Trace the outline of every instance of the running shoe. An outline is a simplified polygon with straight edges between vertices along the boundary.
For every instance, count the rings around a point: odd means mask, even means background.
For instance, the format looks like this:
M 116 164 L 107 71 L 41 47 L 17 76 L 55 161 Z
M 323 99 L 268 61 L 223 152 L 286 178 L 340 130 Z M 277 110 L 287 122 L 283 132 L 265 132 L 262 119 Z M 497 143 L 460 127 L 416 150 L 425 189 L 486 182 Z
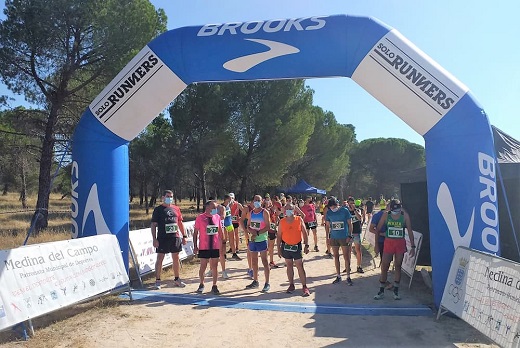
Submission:
M 306 297 L 310 296 L 310 290 L 306 287 L 303 288 L 303 292 L 302 296 L 304 297 Z
M 176 280 L 174 280 L 173 285 L 174 287 L 178 287 L 183 288 L 187 285 L 179 279 Z
M 269 265 L 270 269 L 278 268 L 280 267 L 273 262 L 270 262 Z
M 350 277 L 348 277 L 346 281 L 348 286 L 352 286 L 353 284 L 353 283 Z
M 238 253 L 233 253 L 232 258 L 231 256 L 231 260 L 240 261 L 243 259 L 241 258 L 236 254 Z
M 212 288 L 211 293 L 215 295 L 220 295 L 220 292 L 215 284 L 214 286 L 213 284 Z
M 161 289 L 161 282 L 160 280 L 156 280 L 155 283 L 154 289 L 159 290 Z
M 197 290 L 196 289 L 196 293 L 201 294 L 202 294 L 204 290 L 204 286 L 203 284 L 199 284 L 199 286 Z
M 206 278 L 207 277 L 211 277 L 212 276 L 212 272 L 210 269 L 209 271 L 205 273 Z
M 222 272 L 221 274 L 223 279 L 229 279 L 230 277 L 226 271 L 222 271 Z
M 330 251 L 327 255 L 328 258 L 331 259 L 333 258 L 332 252 L 331 254 Z
M 267 293 L 270 289 L 270 285 L 267 283 L 265 283 L 263 289 L 260 291 L 263 293 Z
M 316 245 L 315 244 L 314 250 L 315 252 L 319 252 L 318 246 Z
M 326 250 L 325 253 L 326 255 L 330 255 L 332 253 L 328 250 Z
M 379 291 L 374 297 L 375 300 L 379 300 L 384 298 L 384 291 Z
M 394 288 L 393 294 L 394 300 L 400 300 L 401 298 L 397 290 L 397 288 Z
M 337 276 L 333 282 L 332 284 L 336 284 L 340 283 L 342 279 L 341 276 Z
M 232 249 L 231 248 L 226 252 L 228 253 L 232 253 Z
M 254 280 L 252 280 L 254 281 L 250 284 L 246 286 L 246 289 L 254 289 L 259 287 L 259 285 L 258 281 Z
M 254 274 L 252 269 L 248 269 L 247 272 L 248 276 L 252 279 L 253 279 Z
M 286 293 L 290 293 L 289 294 L 295 291 L 295 288 L 294 284 L 290 284 L 287 290 L 286 289 Z
M 362 268 L 363 267 L 358 266 L 357 269 L 357 273 L 364 273 L 364 272 Z
M 348 270 L 346 267 L 342 272 L 343 273 L 348 273 L 346 272 L 350 273 L 351 270 L 349 266 Z

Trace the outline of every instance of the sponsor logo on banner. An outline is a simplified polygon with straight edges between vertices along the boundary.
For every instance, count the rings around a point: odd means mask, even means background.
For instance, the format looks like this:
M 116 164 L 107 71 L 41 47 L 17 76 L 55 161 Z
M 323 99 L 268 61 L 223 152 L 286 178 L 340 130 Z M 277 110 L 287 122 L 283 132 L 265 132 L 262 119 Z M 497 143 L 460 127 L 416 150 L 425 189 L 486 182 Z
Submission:
M 482 152 L 478 152 L 477 156 L 479 172 L 479 183 L 481 184 L 479 213 L 477 215 L 482 223 L 483 229 L 475 231 L 475 213 L 476 207 L 466 207 L 458 209 L 471 209 L 471 216 L 467 224 L 467 228 L 462 230 L 464 234 L 460 234 L 459 224 L 456 211 L 454 202 L 448 185 L 443 181 L 440 185 L 437 194 L 437 206 L 447 226 L 452 239 L 454 250 L 459 246 L 466 247 L 472 246 L 477 249 L 494 253 L 499 252 L 498 215 L 495 175 L 495 161 L 493 157 Z M 476 232 L 480 237 L 472 243 L 472 238 Z M 465 204 L 468 199 L 464 199 Z
M 409 88 L 415 94 L 439 114 L 443 114 L 447 111 L 462 97 L 452 90 L 441 81 L 435 77 L 433 73 L 428 70 L 415 60 L 399 47 L 399 43 L 389 37 L 385 37 L 377 43 L 375 47 L 369 55 L 398 80 Z
M 72 237 L 76 238 L 80 237 L 80 232 L 83 233 L 88 218 L 91 212 L 94 219 L 97 234 L 107 234 L 111 233 L 103 215 L 100 205 L 98 191 L 96 182 L 93 184 L 90 190 L 85 204 L 85 208 L 82 215 L 83 217 L 81 224 L 81 229 L 79 229 L 78 221 L 79 209 L 78 201 L 79 197 L 78 191 L 79 179 L 79 166 L 77 161 L 73 161 L 71 175 L 71 192 L 72 202 L 71 206 L 72 224 Z
M 520 264 L 485 253 L 461 247 L 456 250 L 451 266 L 441 302 L 441 306 L 461 318 L 501 346 L 506 347 L 512 347 L 520 345 Z M 439 317 L 443 311 L 439 311 Z
M 93 296 L 98 295 L 127 284 L 129 280 L 123 263 L 120 248 L 115 235 L 104 235 L 77 239 L 32 245 L 14 249 L 0 251 L 0 263 L 3 267 L 0 278 L 0 301 L 0 330 L 27 320 L 82 301 Z
M 285 55 L 294 54 L 300 52 L 298 48 L 282 43 L 274 41 L 258 39 L 246 39 L 246 40 L 262 44 L 268 47 L 268 51 L 246 55 L 230 60 L 223 64 L 223 67 L 228 70 L 241 73 L 245 72 L 254 67 L 268 60 Z
M 303 31 L 318 30 L 324 28 L 326 25 L 326 17 L 312 17 L 293 19 L 285 19 L 262 21 L 239 22 L 220 24 L 208 24 L 203 26 L 198 32 L 197 36 L 202 37 L 217 35 L 221 36 L 227 33 L 233 35 L 240 33 L 247 35 L 261 32 L 268 33 L 274 33 L 282 31 L 287 32 L 295 30 L 298 31 Z
M 98 100 L 90 106 L 91 111 L 97 118 L 103 122 L 107 122 L 121 106 L 145 84 L 152 78 L 154 74 L 162 68 L 164 64 L 159 64 L 159 59 L 151 50 L 147 50 L 132 66 L 125 67 L 129 70 L 119 80 L 115 81 L 115 85 L 109 90 Z
M 450 74 L 396 30 L 391 30 L 376 43 L 358 65 L 351 78 L 397 115 L 421 135 L 426 134 L 443 117 L 452 109 L 467 92 L 468 88 Z

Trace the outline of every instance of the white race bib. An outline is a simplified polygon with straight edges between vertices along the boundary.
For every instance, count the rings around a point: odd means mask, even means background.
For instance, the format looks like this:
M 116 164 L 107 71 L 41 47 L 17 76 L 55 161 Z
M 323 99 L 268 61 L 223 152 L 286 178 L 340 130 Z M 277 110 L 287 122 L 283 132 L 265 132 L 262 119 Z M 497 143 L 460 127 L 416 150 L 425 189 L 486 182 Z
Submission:
M 208 225 L 206 228 L 206 234 L 209 236 L 216 235 L 218 232 L 218 226 L 214 225 Z
M 344 230 L 344 222 L 342 221 L 338 221 L 340 222 L 332 222 L 331 225 L 332 230 L 336 231 L 339 230 Z
M 179 228 L 177 223 L 173 223 L 169 224 L 166 224 L 165 227 L 165 231 L 167 234 L 171 234 L 176 233 L 179 231 Z

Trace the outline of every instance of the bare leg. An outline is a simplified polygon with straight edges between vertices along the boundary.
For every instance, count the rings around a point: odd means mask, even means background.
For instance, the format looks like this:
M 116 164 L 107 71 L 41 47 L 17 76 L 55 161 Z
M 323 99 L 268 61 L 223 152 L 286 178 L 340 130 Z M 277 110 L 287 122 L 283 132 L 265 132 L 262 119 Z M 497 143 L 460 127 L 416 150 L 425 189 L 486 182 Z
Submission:
M 265 283 L 269 283 L 270 271 L 267 255 L 267 250 L 260 252 L 260 254 L 263 266 L 264 267 Z M 257 264 L 258 262 L 258 258 L 256 258 Z M 257 265 L 257 272 L 258 270 L 258 263 Z
M 155 266 L 155 272 L 156 278 L 157 280 L 161 279 L 162 267 L 163 260 L 165 256 L 165 254 L 161 253 L 157 253 L 157 256 Z

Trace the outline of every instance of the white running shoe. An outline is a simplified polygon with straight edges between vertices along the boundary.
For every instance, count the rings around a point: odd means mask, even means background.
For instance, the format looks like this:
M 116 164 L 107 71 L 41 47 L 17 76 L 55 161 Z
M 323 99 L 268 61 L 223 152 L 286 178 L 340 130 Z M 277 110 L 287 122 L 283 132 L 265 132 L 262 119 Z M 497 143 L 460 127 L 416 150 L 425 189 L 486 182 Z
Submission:
M 226 271 L 222 271 L 222 275 L 221 273 L 223 279 L 229 279 L 230 277 Z
M 205 273 L 206 278 L 207 277 L 211 277 L 212 276 L 212 272 L 210 269 L 209 271 Z
M 183 288 L 187 285 L 179 279 L 178 280 L 174 280 L 173 285 L 175 286 L 173 287 L 178 287 Z

